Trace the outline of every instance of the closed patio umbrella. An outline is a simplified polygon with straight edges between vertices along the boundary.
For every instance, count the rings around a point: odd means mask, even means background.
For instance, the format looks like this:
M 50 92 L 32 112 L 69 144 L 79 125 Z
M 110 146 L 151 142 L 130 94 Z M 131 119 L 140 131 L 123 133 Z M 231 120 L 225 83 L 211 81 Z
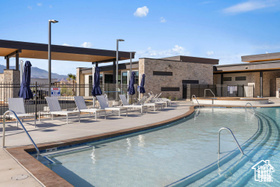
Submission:
M 129 83 L 129 86 L 127 92 L 128 90 L 129 95 L 134 95 L 135 94 L 135 90 L 134 86 L 135 82 L 135 72 L 132 72 L 131 75 Z
M 145 81 L 145 74 L 143 74 L 142 77 L 140 86 L 139 90 L 140 88 L 140 93 L 145 93 L 145 87 L 144 89 Z
M 33 94 L 30 88 L 31 72 L 31 66 L 32 66 L 30 62 L 31 61 L 26 61 L 24 67 L 24 74 L 23 72 L 21 87 L 20 85 L 19 97 L 21 97 L 26 100 L 31 99 L 33 98 Z
M 94 96 L 101 95 L 102 93 L 100 86 L 100 71 L 99 67 L 96 67 L 95 69 L 94 78 L 94 82 L 92 91 L 92 95 Z

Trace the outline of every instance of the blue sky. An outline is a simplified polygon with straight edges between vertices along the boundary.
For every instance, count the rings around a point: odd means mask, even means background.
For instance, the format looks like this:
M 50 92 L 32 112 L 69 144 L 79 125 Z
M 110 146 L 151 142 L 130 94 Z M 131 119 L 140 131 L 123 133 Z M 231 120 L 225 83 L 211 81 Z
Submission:
M 52 26 L 52 44 L 67 45 L 116 50 L 116 39 L 121 38 L 126 40 L 120 43 L 120 51 L 136 51 L 136 59 L 143 57 L 164 57 L 178 55 L 215 58 L 220 59 L 220 64 L 241 63 L 241 56 L 271 52 L 280 52 L 280 0 L 172 0 L 93 0 L 82 0 L 78 1 L 70 0 L 14 0 L 6 1 L 2 0 L 0 4 L 1 9 L 0 28 L 0 39 L 44 43 L 48 43 L 48 20 L 53 18 L 60 21 Z M 52 61 L 52 71 L 61 74 L 76 73 L 76 67 L 91 67 L 91 63 L 81 62 L 72 62 Z M 47 60 L 29 59 L 33 65 L 47 70 Z M 5 60 L 1 56 L 0 64 L 5 65 Z

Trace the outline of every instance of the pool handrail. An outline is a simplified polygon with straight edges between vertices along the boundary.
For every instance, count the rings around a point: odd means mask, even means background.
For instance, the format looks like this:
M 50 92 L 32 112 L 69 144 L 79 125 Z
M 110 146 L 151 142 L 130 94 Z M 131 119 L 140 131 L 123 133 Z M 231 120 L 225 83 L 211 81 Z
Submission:
M 244 154 L 244 153 L 238 142 L 236 138 L 231 130 L 232 129 L 230 129 L 227 127 L 222 127 L 221 129 L 220 127 L 218 138 L 218 156 L 220 153 L 220 135 L 221 131 L 226 130 L 228 130 L 231 134 L 236 143 L 238 148 L 243 156 Z
M 2 145 L 3 143 L 3 148 L 5 148 L 5 119 L 7 114 L 9 113 L 13 113 L 16 119 L 20 124 L 31 141 L 35 148 L 37 153 L 37 156 L 41 155 L 40 154 L 40 152 L 37 146 L 26 129 L 25 128 L 21 121 L 18 117 L 16 113 L 12 110 L 7 110 L 3 115 L 3 140 Z
M 196 96 L 194 95 L 192 95 L 192 100 L 195 99 L 199 107 L 200 110 L 200 103 L 198 101 Z
M 253 115 L 254 114 L 256 113 L 255 109 L 251 103 L 249 102 L 248 101 L 245 105 L 245 109 L 247 113 L 247 105 L 250 105 L 250 107 L 253 111 Z
M 204 89 L 204 99 L 206 96 L 206 91 L 210 91 L 214 97 L 215 98 L 216 97 L 214 93 L 211 89 Z

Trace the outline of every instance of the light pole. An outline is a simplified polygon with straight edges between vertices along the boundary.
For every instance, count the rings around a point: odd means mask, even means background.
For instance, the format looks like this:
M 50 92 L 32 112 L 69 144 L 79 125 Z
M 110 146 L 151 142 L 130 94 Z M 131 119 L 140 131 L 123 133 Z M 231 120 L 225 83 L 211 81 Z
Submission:
M 58 21 L 56 20 L 49 20 L 49 35 L 48 50 L 48 76 L 49 88 L 49 92 L 48 94 L 50 98 L 51 95 L 51 23 L 58 23 Z
M 126 40 L 121 39 L 117 39 L 116 42 L 116 94 L 115 99 L 117 102 L 118 98 L 118 57 L 119 59 L 118 54 L 118 43 Z

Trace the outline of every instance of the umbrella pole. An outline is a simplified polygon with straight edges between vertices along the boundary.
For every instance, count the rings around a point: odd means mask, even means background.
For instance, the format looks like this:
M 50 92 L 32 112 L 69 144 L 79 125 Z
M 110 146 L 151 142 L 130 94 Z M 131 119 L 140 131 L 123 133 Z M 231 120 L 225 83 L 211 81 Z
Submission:
M 93 108 L 95 108 L 95 96 L 93 96 Z

